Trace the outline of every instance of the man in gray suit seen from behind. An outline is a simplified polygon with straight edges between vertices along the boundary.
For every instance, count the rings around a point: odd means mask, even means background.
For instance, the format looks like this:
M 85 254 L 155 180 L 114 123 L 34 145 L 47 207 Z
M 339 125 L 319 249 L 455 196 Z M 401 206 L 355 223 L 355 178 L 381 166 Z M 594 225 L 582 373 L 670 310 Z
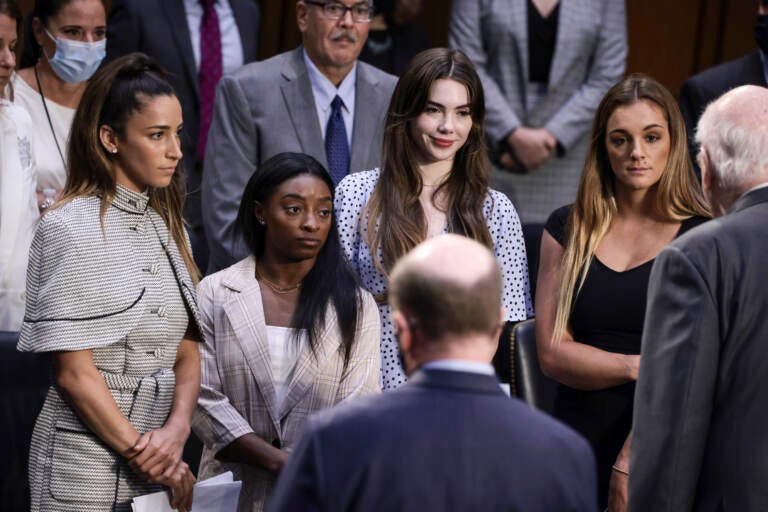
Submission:
M 634 512 L 739 511 L 767 510 L 768 504 L 768 326 L 768 287 L 765 282 L 768 265 L 768 89 L 752 85 L 735 88 L 707 107 L 699 122 L 696 138 L 701 147 L 699 161 L 702 172 L 702 187 L 716 217 L 672 242 L 656 258 L 650 279 L 639 376 L 636 389 L 629 482 L 629 509 Z
M 261 162 L 280 152 L 300 152 L 313 156 L 326 167 L 337 182 L 347 173 L 371 169 L 379 165 L 384 118 L 397 78 L 357 60 L 368 33 L 373 4 L 372 0 L 300 1 L 296 2 L 297 20 L 302 36 L 302 46 L 261 62 L 249 64 L 222 79 L 217 88 L 214 115 L 209 134 L 204 166 L 202 194 L 205 230 L 210 252 L 209 273 L 224 268 L 248 255 L 245 246 L 235 237 L 234 223 L 245 184 Z
M 491 252 L 480 243 L 458 235 L 445 235 L 427 240 L 397 262 L 391 274 L 389 297 L 408 382 L 396 391 L 358 400 L 314 416 L 278 479 L 269 509 L 273 512 L 311 511 L 386 512 L 458 511 L 593 512 L 597 510 L 595 459 L 585 439 L 558 421 L 503 393 L 490 362 L 496 350 L 503 319 L 501 271 Z

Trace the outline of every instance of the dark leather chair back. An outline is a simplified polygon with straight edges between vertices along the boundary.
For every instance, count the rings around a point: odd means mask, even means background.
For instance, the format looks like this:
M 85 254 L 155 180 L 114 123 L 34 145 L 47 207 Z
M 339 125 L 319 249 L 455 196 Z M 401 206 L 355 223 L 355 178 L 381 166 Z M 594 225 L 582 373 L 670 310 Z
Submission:
M 46 354 L 24 353 L 15 351 L 19 333 L 0 331 L 0 476 L 0 494 L 3 498 L 0 509 L 9 512 L 29 511 L 29 493 L 27 467 L 30 440 L 35 420 L 42 406 L 50 381 L 50 356 Z
M 554 407 L 554 401 L 557 388 L 557 382 L 544 375 L 541 370 L 539 365 L 536 346 L 535 319 L 529 319 L 515 325 L 510 336 L 511 394 L 520 398 L 529 404 L 547 413 L 552 414 Z

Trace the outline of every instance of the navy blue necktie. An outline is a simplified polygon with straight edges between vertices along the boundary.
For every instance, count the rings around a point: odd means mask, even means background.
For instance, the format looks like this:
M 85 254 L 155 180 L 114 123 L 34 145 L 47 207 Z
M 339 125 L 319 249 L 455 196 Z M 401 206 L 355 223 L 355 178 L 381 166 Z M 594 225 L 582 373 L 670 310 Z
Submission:
M 331 104 L 332 111 L 326 127 L 325 140 L 325 148 L 329 169 L 328 169 L 335 186 L 349 173 L 350 159 L 350 154 L 346 130 L 342 112 L 343 101 L 337 94 L 334 98 Z

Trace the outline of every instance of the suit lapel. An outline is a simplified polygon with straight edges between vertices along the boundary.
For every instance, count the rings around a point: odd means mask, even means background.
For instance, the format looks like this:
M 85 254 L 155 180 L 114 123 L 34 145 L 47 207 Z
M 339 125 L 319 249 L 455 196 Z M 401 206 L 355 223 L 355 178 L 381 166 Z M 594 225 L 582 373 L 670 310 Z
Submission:
M 369 161 L 377 161 L 381 154 L 381 148 L 373 144 L 363 143 L 358 143 L 355 141 L 373 141 L 377 126 L 371 121 L 379 117 L 378 113 L 371 110 L 379 106 L 380 100 L 379 82 L 368 73 L 365 67 L 358 63 L 355 90 L 355 107 L 350 164 L 350 173 L 367 170 L 366 166 Z
M 303 152 L 317 158 L 324 167 L 328 167 L 323 140 L 321 136 L 322 132 L 318 121 L 314 98 L 300 47 L 292 52 L 285 61 L 282 72 L 284 82 L 281 87 L 284 102 Z
M 508 21 L 517 43 L 520 52 L 519 56 L 524 86 L 529 82 L 529 54 L 528 45 L 527 0 L 512 0 L 509 10 L 507 11 Z M 526 106 L 526 101 L 523 97 L 522 106 Z
M 257 57 L 251 50 L 257 47 L 256 40 L 257 27 L 252 26 L 253 20 L 244 15 L 242 0 L 230 0 L 230 4 L 238 29 L 243 50 L 243 61 L 244 65 Z
M 224 281 L 223 284 L 236 292 L 232 294 L 232 298 L 223 304 L 223 309 L 230 323 L 233 332 L 245 356 L 246 362 L 255 380 L 263 398 L 272 421 L 276 428 L 279 424 L 276 406 L 276 395 L 274 387 L 274 378 L 271 365 L 262 300 L 259 286 L 252 273 L 243 272 L 239 277 Z
M 569 0 L 560 0 L 559 5 L 558 22 L 555 48 L 550 69 L 550 73 L 549 84 L 557 84 L 563 77 L 567 69 L 568 64 L 574 60 L 570 53 L 578 49 L 572 47 L 573 38 L 569 37 L 571 29 L 570 23 L 575 19 L 579 19 L 578 9 L 586 9 L 587 6 L 577 6 L 575 1 Z
M 287 386 L 286 393 L 280 412 L 280 419 L 284 418 L 305 395 L 317 380 L 320 369 L 325 366 L 329 358 L 339 349 L 340 341 L 340 334 L 337 327 L 337 319 L 333 309 L 329 308 L 330 312 L 326 314 L 325 322 L 317 341 L 316 353 L 314 355 L 307 342 L 303 347 L 292 376 Z
M 188 82 L 193 85 L 194 93 L 199 102 L 199 88 L 196 68 L 194 60 L 194 55 L 183 0 L 163 0 L 160 4 L 167 19 L 167 26 L 174 28 L 170 31 L 175 43 L 180 56 L 183 63 Z

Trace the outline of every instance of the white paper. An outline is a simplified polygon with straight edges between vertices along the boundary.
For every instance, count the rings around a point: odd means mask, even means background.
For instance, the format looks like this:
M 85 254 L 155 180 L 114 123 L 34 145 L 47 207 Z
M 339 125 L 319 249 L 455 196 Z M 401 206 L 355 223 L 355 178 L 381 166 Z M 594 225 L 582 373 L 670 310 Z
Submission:
M 242 482 L 233 480 L 233 472 L 227 472 L 197 483 L 194 485 L 192 512 L 236 512 L 238 500 Z M 132 512 L 174 512 L 170 505 L 168 492 L 162 491 L 155 493 L 134 498 L 132 505 Z

